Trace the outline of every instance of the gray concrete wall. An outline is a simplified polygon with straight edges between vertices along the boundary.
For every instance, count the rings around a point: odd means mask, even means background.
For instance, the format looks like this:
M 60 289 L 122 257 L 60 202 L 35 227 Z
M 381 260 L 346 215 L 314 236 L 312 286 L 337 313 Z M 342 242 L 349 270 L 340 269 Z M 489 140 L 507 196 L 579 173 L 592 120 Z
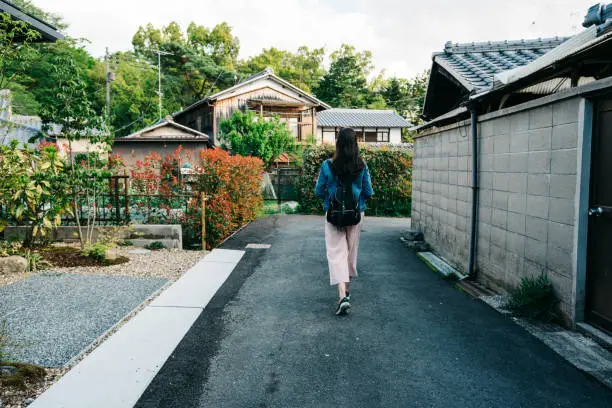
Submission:
M 479 280 L 500 291 L 505 291 L 518 286 L 522 277 L 547 273 L 550 278 L 561 301 L 561 309 L 568 321 L 574 321 L 574 300 L 572 287 L 575 276 L 573 257 L 578 154 L 577 150 L 579 98 L 574 98 L 503 116 L 485 115 L 479 126 L 479 168 L 480 184 L 476 267 Z M 471 202 L 471 133 L 468 125 L 420 137 L 416 141 L 413 180 L 413 224 L 424 232 L 426 238 L 437 252 L 464 271 L 467 267 Z

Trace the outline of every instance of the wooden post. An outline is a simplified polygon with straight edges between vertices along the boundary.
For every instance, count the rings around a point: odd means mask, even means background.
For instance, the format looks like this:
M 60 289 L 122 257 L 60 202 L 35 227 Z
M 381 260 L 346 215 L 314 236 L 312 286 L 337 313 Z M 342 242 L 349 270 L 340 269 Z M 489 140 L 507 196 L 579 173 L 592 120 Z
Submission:
M 124 180 L 125 201 L 125 212 L 124 216 L 127 224 L 129 221 L 129 178 L 125 177 Z
M 119 191 L 119 179 L 118 177 L 113 177 L 114 184 L 113 182 L 114 187 L 115 209 L 116 222 L 119 223 L 121 218 L 120 217 L 120 212 Z
M 202 236 L 201 240 L 202 246 L 202 250 L 205 251 L 206 249 L 206 227 L 205 222 L 206 202 L 207 198 L 205 193 L 203 191 L 200 196 L 201 200 L 201 228 Z
M 281 170 L 279 166 L 279 165 L 278 161 L 276 165 L 277 169 L 277 193 L 278 207 L 280 211 L 281 205 L 281 179 L 280 181 L 281 174 Z

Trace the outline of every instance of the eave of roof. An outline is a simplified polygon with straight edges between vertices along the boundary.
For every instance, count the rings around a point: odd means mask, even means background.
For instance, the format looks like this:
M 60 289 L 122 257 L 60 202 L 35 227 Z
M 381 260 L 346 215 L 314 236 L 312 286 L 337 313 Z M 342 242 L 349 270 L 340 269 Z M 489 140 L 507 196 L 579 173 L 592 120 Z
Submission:
M 186 126 L 180 124 L 173 121 L 164 120 L 160 122 L 145 128 L 126 136 L 119 138 L 115 139 L 115 141 L 125 139 L 132 140 L 139 139 L 174 140 L 178 139 L 169 137 L 168 138 L 160 137 L 143 137 L 139 135 L 163 127 L 167 126 L 171 126 L 193 135 L 193 138 L 199 140 L 206 139 L 204 140 L 209 140 L 210 138 L 208 135 Z M 183 139 L 189 139 L 187 136 Z
M 56 28 L 41 20 L 24 12 L 17 7 L 5 1 L 0 0 L 0 11 L 8 13 L 14 18 L 25 22 L 29 24 L 37 31 L 41 34 L 43 40 L 52 41 L 60 40 L 64 38 L 62 34 L 58 32 Z
M 113 143 L 130 143 L 137 142 L 135 143 L 146 142 L 160 143 L 181 142 L 204 142 L 208 144 L 209 140 L 207 136 L 205 137 L 191 137 L 171 138 L 149 137 L 137 137 L 131 138 L 123 137 L 115 139 Z

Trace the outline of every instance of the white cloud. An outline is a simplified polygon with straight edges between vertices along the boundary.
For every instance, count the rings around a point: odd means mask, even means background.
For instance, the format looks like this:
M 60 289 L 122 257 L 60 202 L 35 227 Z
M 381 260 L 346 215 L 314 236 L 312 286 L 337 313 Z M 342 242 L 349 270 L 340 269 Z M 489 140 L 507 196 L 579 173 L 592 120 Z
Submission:
M 594 0 L 517 0 L 510 2 L 495 0 L 465 0 L 459 1 L 441 0 L 415 1 L 371 0 L 267 0 L 263 1 L 235 0 L 226 1 L 212 0 L 175 0 L 171 2 L 159 0 L 108 0 L 104 1 L 62 0 L 34 0 L 35 4 L 48 11 L 60 13 L 70 25 L 68 35 L 90 39 L 91 43 L 88 48 L 93 55 L 102 56 L 106 45 L 113 51 L 130 49 L 132 36 L 139 26 L 150 22 L 158 26 L 176 21 L 184 27 L 192 21 L 209 27 L 226 20 L 241 41 L 241 58 L 254 55 L 271 46 L 293 50 L 302 45 L 313 47 L 325 46 L 329 53 L 343 43 L 353 44 L 359 49 L 371 49 L 377 70 L 384 69 L 387 75 L 413 76 L 429 67 L 432 52 L 441 50 L 446 41 L 463 42 L 545 37 L 574 34 L 579 31 L 582 18 Z

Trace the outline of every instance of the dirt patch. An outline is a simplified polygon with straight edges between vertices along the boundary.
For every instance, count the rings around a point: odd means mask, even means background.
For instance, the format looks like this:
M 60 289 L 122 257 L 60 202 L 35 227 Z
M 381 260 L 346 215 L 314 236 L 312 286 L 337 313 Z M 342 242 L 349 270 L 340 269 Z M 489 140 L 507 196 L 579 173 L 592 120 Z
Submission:
M 46 389 L 53 383 L 63 375 L 66 370 L 58 369 L 49 369 L 33 365 L 9 362 L 0 364 L 2 368 L 11 367 L 17 368 L 15 372 L 2 374 L 0 372 L 0 402 L 3 408 L 20 408 L 28 405 Z
M 111 260 L 100 261 L 82 254 L 78 248 L 67 246 L 62 246 L 60 247 L 51 247 L 42 249 L 35 251 L 40 253 L 43 259 L 51 263 L 54 268 L 69 267 L 101 267 L 121 264 L 129 262 L 129 258 L 123 256 L 119 256 L 115 259 Z

